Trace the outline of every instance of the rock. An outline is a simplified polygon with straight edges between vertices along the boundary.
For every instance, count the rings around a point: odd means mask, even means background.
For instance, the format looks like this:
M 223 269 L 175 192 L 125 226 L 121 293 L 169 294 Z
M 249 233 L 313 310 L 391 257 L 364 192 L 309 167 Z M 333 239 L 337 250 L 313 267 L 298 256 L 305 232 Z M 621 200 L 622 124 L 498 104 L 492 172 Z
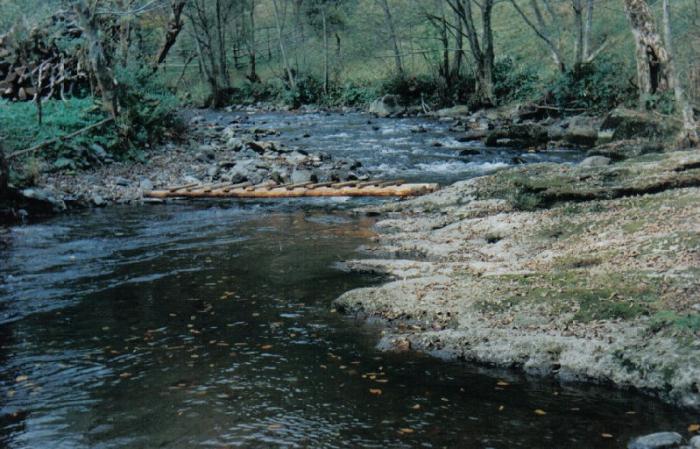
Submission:
M 380 117 L 387 117 L 391 115 L 396 114 L 403 111 L 403 107 L 400 106 L 399 102 L 400 98 L 395 95 L 386 95 L 381 98 L 376 100 L 371 103 L 369 109 L 369 113 L 374 114 Z
M 124 187 L 128 187 L 131 183 L 128 179 L 121 177 L 117 177 L 114 179 L 114 183 L 118 186 Z
M 477 149 L 468 148 L 466 149 L 461 149 L 459 155 L 462 156 L 466 156 L 479 155 L 481 152 Z
M 692 449 L 700 449 L 700 435 L 699 435 L 691 438 L 689 444 Z
M 146 191 L 151 191 L 155 188 L 153 184 L 149 179 L 145 178 L 140 181 L 139 185 L 141 190 Z
M 90 149 L 97 159 L 101 160 L 105 160 L 108 159 L 108 154 L 104 148 L 100 145 L 96 143 L 94 143 L 90 145 Z
M 675 432 L 660 432 L 636 438 L 628 445 L 628 449 L 671 449 L 679 447 L 683 440 L 682 436 Z
M 195 156 L 195 160 L 199 162 L 206 163 L 211 161 L 215 159 L 216 155 L 214 150 L 212 146 L 207 145 L 203 145 L 199 147 L 199 152 Z
M 457 105 L 453 107 L 441 109 L 432 114 L 438 117 L 450 117 L 467 116 L 471 114 L 471 111 L 468 105 Z
M 91 197 L 91 200 L 92 204 L 96 207 L 103 207 L 106 205 L 106 201 L 104 200 L 102 196 L 97 193 L 93 193 Z
M 459 142 L 468 142 L 472 141 L 479 140 L 486 138 L 488 134 L 488 130 L 484 129 L 474 129 L 468 131 L 464 134 L 456 139 Z
M 588 151 L 587 156 L 598 155 L 608 157 L 615 161 L 619 161 L 647 154 L 658 153 L 664 152 L 664 145 L 660 143 L 649 142 L 637 139 L 635 140 L 625 140 L 598 146 Z
M 487 146 L 499 146 L 523 148 L 528 148 L 541 146 L 546 144 L 548 140 L 548 134 L 547 129 L 540 125 L 533 123 L 527 123 L 523 124 L 517 124 L 494 130 L 488 134 L 485 142 Z
M 609 113 L 603 122 L 600 127 L 600 138 L 608 140 L 618 140 L 642 138 L 656 140 L 662 140 L 669 137 L 678 132 L 678 128 L 670 121 L 663 121 L 657 116 L 648 112 L 623 108 L 617 108 Z
M 593 147 L 598 139 L 598 131 L 599 121 L 595 117 L 591 117 L 584 115 L 578 115 L 580 116 L 573 117 L 569 120 L 568 127 L 563 132 L 563 137 L 565 141 L 573 145 L 584 147 Z
M 425 127 L 421 126 L 417 126 L 410 128 L 410 132 L 413 133 L 427 133 L 427 129 Z
M 610 165 L 612 159 L 602 156 L 591 156 L 586 158 L 578 164 L 582 167 L 592 168 L 593 167 L 602 167 Z
M 295 184 L 307 182 L 317 182 L 318 180 L 315 174 L 310 170 L 299 169 L 295 169 L 291 174 L 290 181 L 291 183 Z
M 65 202 L 54 193 L 47 189 L 33 188 L 30 188 L 20 191 L 20 195 L 31 203 L 31 207 L 32 209 L 36 208 L 43 211 L 60 212 L 65 211 L 67 208 Z
M 214 165 L 207 168 L 207 176 L 210 178 L 215 178 L 219 173 L 219 169 L 218 165 Z
M 227 148 L 233 151 L 239 151 L 243 149 L 244 145 L 243 141 L 239 138 L 235 137 L 231 137 L 233 138 L 228 139 L 226 143 Z

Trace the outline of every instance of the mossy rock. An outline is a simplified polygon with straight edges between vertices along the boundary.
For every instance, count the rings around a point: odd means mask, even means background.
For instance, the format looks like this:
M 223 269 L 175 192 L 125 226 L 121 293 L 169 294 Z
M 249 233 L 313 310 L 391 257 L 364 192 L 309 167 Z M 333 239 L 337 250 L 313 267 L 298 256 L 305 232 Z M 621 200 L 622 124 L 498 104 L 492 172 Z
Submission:
M 488 146 L 496 146 L 515 147 L 520 148 L 525 147 L 529 148 L 544 145 L 549 141 L 549 134 L 547 128 L 537 124 L 531 123 L 518 124 L 495 130 L 488 134 L 485 143 Z
M 617 108 L 609 113 L 600 128 L 603 139 L 609 138 L 615 141 L 629 139 L 640 139 L 664 140 L 670 138 L 679 132 L 678 126 L 672 122 L 672 120 L 650 112 L 623 108 Z

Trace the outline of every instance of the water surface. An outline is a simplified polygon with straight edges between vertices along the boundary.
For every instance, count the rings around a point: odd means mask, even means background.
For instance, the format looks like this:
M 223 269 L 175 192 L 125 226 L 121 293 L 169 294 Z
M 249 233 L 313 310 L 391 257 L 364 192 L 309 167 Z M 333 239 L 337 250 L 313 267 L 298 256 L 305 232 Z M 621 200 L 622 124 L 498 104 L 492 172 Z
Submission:
M 560 384 L 413 354 L 384 354 L 374 349 L 380 330 L 338 315 L 330 302 L 346 290 L 382 280 L 335 270 L 335 262 L 359 256 L 356 249 L 372 240 L 372 221 L 347 212 L 361 200 L 314 199 L 277 202 L 206 201 L 86 211 L 10 230 L 10 247 L 0 250 L 0 447 L 16 448 L 337 448 L 623 448 L 632 436 L 658 430 L 681 430 L 699 418 L 637 394 L 599 387 Z M 365 135 L 366 116 L 352 116 L 347 128 L 336 115 L 311 117 L 317 145 L 327 137 L 329 152 L 350 154 L 380 171 L 381 160 L 366 142 L 352 149 L 347 137 L 333 134 Z M 384 144 L 390 161 L 397 161 L 399 177 L 419 176 L 419 165 L 433 156 L 413 151 L 428 151 L 420 144 Z M 450 139 L 446 125 L 436 123 L 429 133 L 409 133 L 416 121 L 380 122 L 380 126 L 404 129 L 395 137 L 363 137 L 370 139 L 436 138 Z M 280 138 L 293 142 L 307 116 L 287 116 Z M 470 176 L 467 172 L 442 176 L 433 167 L 424 174 L 433 180 Z M 497 151 L 483 154 L 481 163 L 500 164 Z M 246 126 L 258 126 L 272 118 L 252 117 Z

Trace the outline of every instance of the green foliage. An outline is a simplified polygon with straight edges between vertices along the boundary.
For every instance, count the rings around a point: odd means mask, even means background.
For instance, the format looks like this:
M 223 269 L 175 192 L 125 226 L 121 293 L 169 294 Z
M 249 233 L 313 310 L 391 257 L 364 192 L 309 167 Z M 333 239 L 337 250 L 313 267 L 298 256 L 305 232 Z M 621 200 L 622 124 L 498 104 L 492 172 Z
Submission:
M 668 91 L 662 93 L 647 95 L 642 99 L 645 107 L 648 110 L 654 110 L 666 115 L 670 115 L 674 114 L 676 106 L 675 98 L 672 92 Z
M 165 138 L 182 127 L 177 112 L 179 101 L 175 95 L 164 87 L 163 83 L 152 75 L 150 68 L 146 67 L 137 69 L 131 67 L 119 69 L 116 74 L 119 85 L 119 99 L 121 110 L 117 123 L 120 130 L 121 138 L 118 145 L 111 148 L 118 150 L 118 156 L 130 158 L 143 158 L 143 149 L 161 142 Z
M 112 159 L 143 159 L 143 150 L 159 142 L 180 126 L 176 111 L 179 103 L 175 97 L 144 71 L 139 72 L 124 70 L 118 73 L 121 113 L 116 123 L 110 123 L 94 130 L 51 145 L 39 151 L 35 156 L 47 160 L 53 170 L 74 170 Z M 43 102 L 43 121 L 39 123 L 36 105 L 31 102 L 0 102 L 0 136 L 8 153 L 25 149 L 61 136 L 66 136 L 108 118 L 94 98 L 72 98 L 66 101 L 50 100 Z M 29 183 L 36 175 L 36 162 L 31 158 L 24 161 L 20 173 L 15 173 L 15 179 Z
M 73 98 L 67 101 L 50 100 L 43 103 L 43 123 L 39 124 L 35 103 L 27 102 L 10 103 L 4 101 L 0 102 L 0 138 L 4 141 L 7 153 L 25 149 L 63 135 L 67 135 L 101 121 L 106 117 L 92 99 Z M 108 125 L 101 129 L 77 136 L 69 140 L 57 143 L 42 150 L 39 155 L 56 162 L 56 168 L 77 168 L 87 166 L 96 161 L 95 145 L 106 148 L 111 147 L 117 143 L 114 125 Z
M 533 98 L 541 92 L 541 84 L 538 74 L 530 68 L 516 65 L 515 60 L 509 56 L 497 59 L 494 69 L 495 92 L 499 103 L 503 104 L 515 101 L 519 101 Z
M 621 104 L 636 101 L 636 90 L 620 72 L 620 64 L 609 58 L 600 57 L 595 63 L 583 64 L 572 70 L 559 74 L 553 83 L 550 93 L 556 105 L 562 108 L 583 108 L 594 111 L 603 112 L 609 111 Z

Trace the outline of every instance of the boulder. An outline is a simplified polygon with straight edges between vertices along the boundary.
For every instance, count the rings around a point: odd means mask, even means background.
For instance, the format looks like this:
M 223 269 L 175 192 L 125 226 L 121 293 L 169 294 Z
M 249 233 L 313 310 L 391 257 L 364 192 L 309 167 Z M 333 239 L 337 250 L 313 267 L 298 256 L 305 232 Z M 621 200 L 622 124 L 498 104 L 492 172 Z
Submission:
M 139 185 L 141 190 L 144 191 L 152 191 L 154 188 L 153 182 L 146 178 L 142 178 L 144 179 L 141 179 Z
M 692 449 L 700 449 L 700 435 L 696 436 L 695 436 L 690 440 L 689 444 Z
M 636 157 L 647 154 L 660 153 L 664 152 L 664 144 L 657 142 L 650 142 L 636 139 L 634 140 L 625 140 L 606 144 L 598 146 L 588 151 L 587 156 L 591 156 L 598 155 L 607 157 L 615 161 L 621 161 L 632 157 Z
M 457 105 L 450 108 L 441 109 L 432 114 L 438 117 L 452 117 L 467 116 L 471 114 L 469 106 L 465 105 Z
M 526 123 L 522 124 L 516 124 L 494 130 L 488 134 L 485 142 L 487 146 L 498 146 L 518 148 L 526 148 L 539 147 L 547 144 L 548 138 L 548 133 L 546 128 L 540 125 L 533 123 Z
M 583 147 L 592 147 L 596 144 L 598 137 L 598 129 L 601 121 L 593 117 L 581 115 L 581 116 L 572 117 L 568 122 L 566 127 L 563 131 L 563 140 L 572 145 Z
M 297 184 L 307 182 L 318 182 L 318 178 L 316 176 L 311 170 L 299 169 L 295 169 L 291 174 L 290 180 L 292 184 Z
M 195 156 L 195 160 L 199 162 L 205 163 L 214 160 L 216 157 L 215 151 L 213 147 L 209 145 L 202 145 L 199 148 L 199 152 Z
M 596 167 L 602 167 L 610 165 L 612 159 L 602 156 L 589 156 L 579 163 L 581 167 L 591 168 Z
M 380 117 L 387 117 L 391 115 L 399 113 L 403 111 L 403 107 L 400 106 L 399 101 L 399 97 L 395 95 L 386 95 L 381 98 L 376 100 L 371 103 L 369 109 L 369 113 L 374 114 Z
M 682 443 L 683 439 L 681 435 L 675 432 L 660 432 L 636 438 L 628 444 L 628 449 L 671 449 L 678 448 Z
M 21 197 L 29 203 L 31 209 L 35 209 L 44 212 L 61 212 L 67 209 L 65 202 L 56 194 L 48 189 L 32 188 L 27 188 L 19 192 Z
M 670 121 L 664 120 L 658 116 L 646 111 L 634 110 L 623 108 L 617 108 L 609 113 L 603 122 L 600 127 L 600 138 L 606 140 L 617 140 L 643 138 L 645 139 L 662 140 L 672 136 L 678 132 L 678 128 Z

